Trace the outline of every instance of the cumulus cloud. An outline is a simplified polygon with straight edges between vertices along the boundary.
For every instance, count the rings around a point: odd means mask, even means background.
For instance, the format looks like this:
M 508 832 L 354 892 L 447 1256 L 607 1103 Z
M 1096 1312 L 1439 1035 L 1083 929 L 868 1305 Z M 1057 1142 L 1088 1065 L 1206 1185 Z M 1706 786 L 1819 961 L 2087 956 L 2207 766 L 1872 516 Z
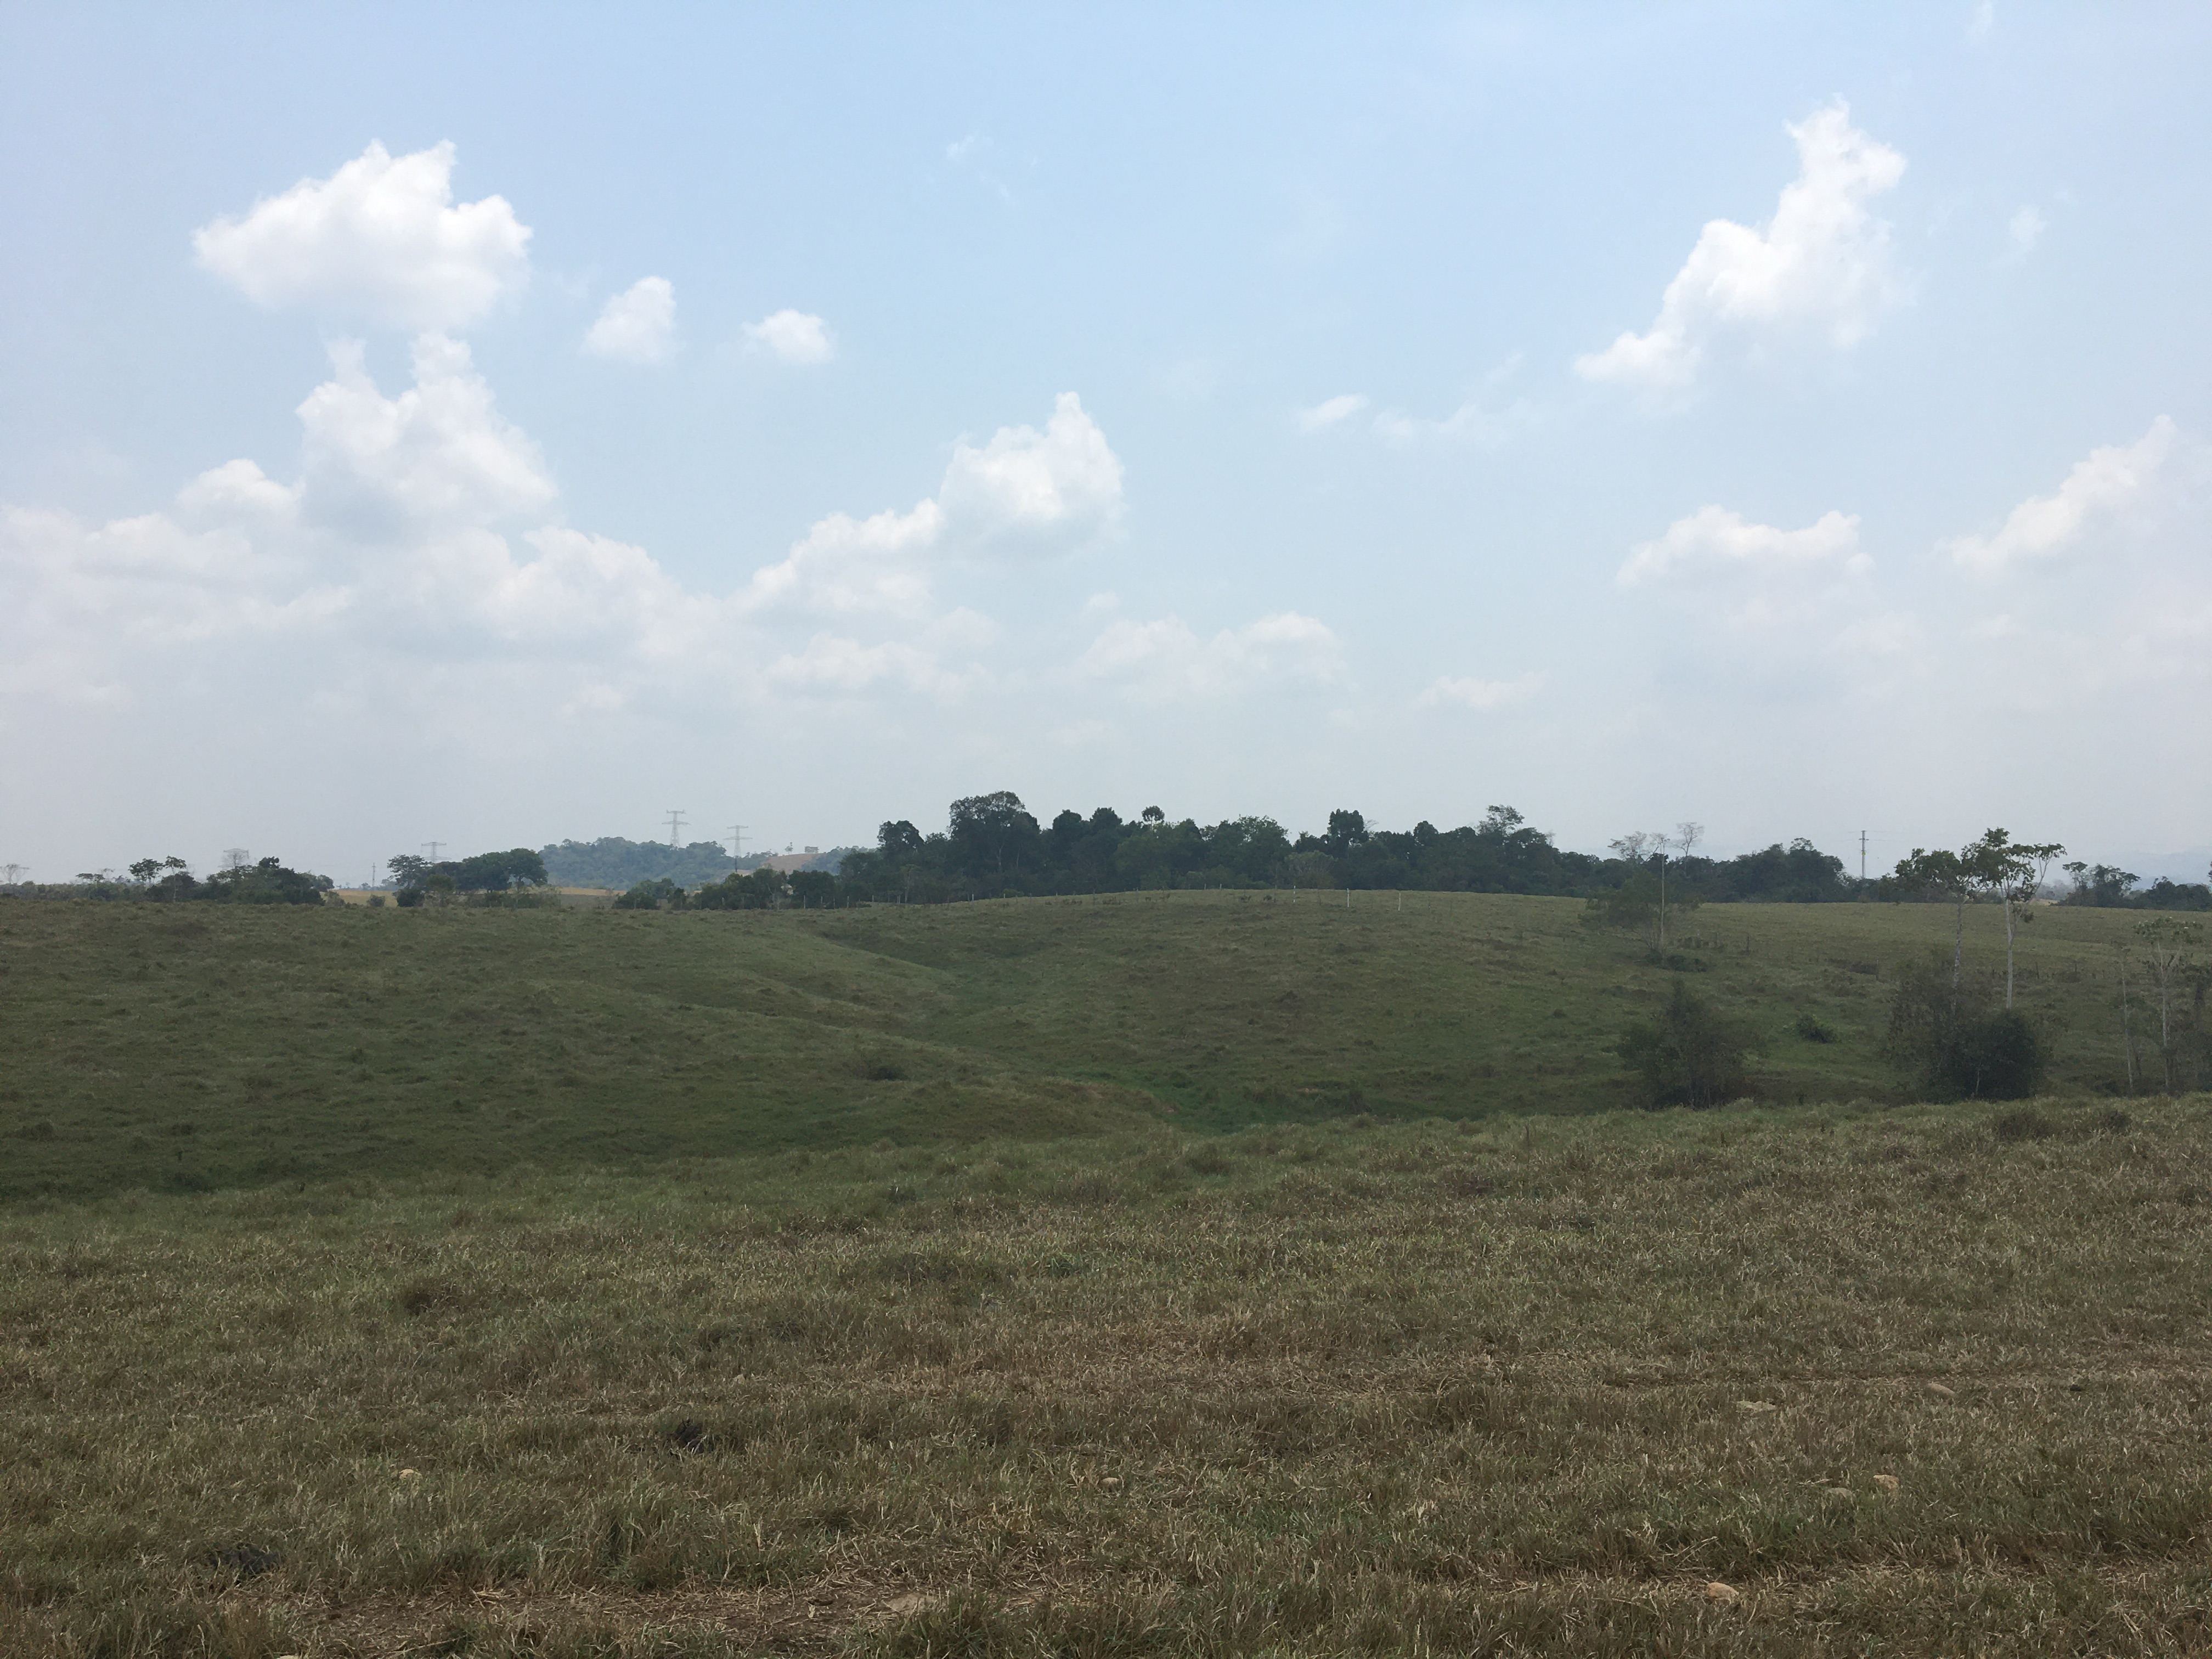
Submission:
M 1370 400 L 1364 394 L 1347 393 L 1330 398 L 1313 406 L 1294 410 L 1294 419 L 1301 430 L 1310 433 L 1317 432 L 1338 424 L 1367 407 Z
M 957 446 L 938 496 L 956 533 L 977 546 L 1018 551 L 1059 550 L 1089 542 L 1112 528 L 1121 512 L 1123 468 L 1102 431 L 1073 392 L 1060 393 L 1042 432 L 1027 426 L 1001 428 L 981 447 Z
M 1723 219 L 1707 222 L 1687 260 L 1664 292 L 1658 316 L 1645 333 L 1623 332 L 1607 349 L 1579 357 L 1574 368 L 1585 380 L 1623 385 L 1656 397 L 1680 394 L 1695 380 L 1709 346 L 1729 336 L 1753 342 L 1794 332 L 1820 337 L 1838 349 L 1853 346 L 1873 331 L 1882 314 L 1905 301 L 1908 287 L 1894 265 L 1888 226 L 1869 212 L 1869 203 L 1895 186 L 1906 167 L 1904 156 L 1850 125 L 1848 106 L 1839 101 L 1787 130 L 1799 150 L 1800 174 L 1783 191 L 1773 219 L 1758 229 Z
M 744 333 L 753 349 L 768 351 L 787 363 L 811 366 L 830 361 L 836 351 L 824 319 L 787 307 L 744 327 Z
M 2008 222 L 2008 251 L 2014 258 L 2023 258 L 2037 246 L 2047 228 L 2047 221 L 2040 210 L 2032 204 L 2021 206 Z
M 817 521 L 781 562 L 757 570 L 743 598 L 754 609 L 793 608 L 838 615 L 867 612 L 919 618 L 930 610 L 935 575 L 946 561 L 1006 552 L 1034 556 L 1078 550 L 1109 531 L 1118 519 L 1122 496 L 1121 462 L 1074 392 L 1061 394 L 1043 431 L 1024 425 L 1000 428 L 984 446 L 957 445 L 938 492 L 904 511 L 887 510 L 864 519 L 837 512 Z
M 1508 680 L 1487 680 L 1476 678 L 1440 677 L 1413 699 L 1417 707 L 1455 705 L 1481 712 L 1492 712 L 1529 701 L 1542 687 L 1546 677 L 1539 673 L 1529 673 Z
M 1340 649 L 1334 632 L 1316 618 L 1286 611 L 1266 616 L 1241 628 L 1223 629 L 1205 640 L 1174 615 L 1146 623 L 1121 618 L 1109 623 L 1078 660 L 1075 672 L 1082 678 L 1117 684 L 1139 702 L 1160 702 L 1232 696 L 1268 681 L 1338 682 L 1344 677 Z
M 665 278 L 649 275 L 607 301 L 581 344 L 587 354 L 641 365 L 663 362 L 673 355 L 676 346 L 673 286 Z
M 2021 563 L 2057 559 L 2075 547 L 2091 528 L 2136 502 L 2173 459 L 2180 437 L 2171 418 L 2160 415 L 2134 445 L 2100 447 L 2075 466 L 2056 492 L 2021 501 L 1994 535 L 1954 538 L 1946 547 L 1958 563 L 1980 575 L 1993 576 Z
M 413 386 L 395 398 L 386 398 L 367 371 L 360 342 L 338 342 L 330 348 L 334 377 L 311 392 L 297 410 L 304 428 L 304 505 L 312 516 L 362 534 L 392 535 L 405 528 L 471 526 L 544 510 L 558 493 L 534 442 L 498 413 L 491 389 L 476 370 L 466 343 L 432 333 L 412 343 Z
M 451 180 L 456 151 L 450 142 L 394 158 L 377 142 L 326 179 L 304 179 L 282 195 L 261 200 L 243 217 L 217 219 L 195 233 L 198 263 L 264 307 L 298 307 L 411 331 L 465 330 L 520 288 L 528 278 L 530 232 L 501 196 L 454 205 Z
M 1741 514 L 1710 504 L 1673 523 L 1660 538 L 1636 544 L 1617 574 L 1618 583 L 1626 587 L 1695 571 L 1719 569 L 1770 570 L 1808 567 L 1848 556 L 1846 568 L 1863 568 L 1870 562 L 1856 552 L 1858 517 L 1832 510 L 1802 530 L 1786 530 L 1747 520 Z

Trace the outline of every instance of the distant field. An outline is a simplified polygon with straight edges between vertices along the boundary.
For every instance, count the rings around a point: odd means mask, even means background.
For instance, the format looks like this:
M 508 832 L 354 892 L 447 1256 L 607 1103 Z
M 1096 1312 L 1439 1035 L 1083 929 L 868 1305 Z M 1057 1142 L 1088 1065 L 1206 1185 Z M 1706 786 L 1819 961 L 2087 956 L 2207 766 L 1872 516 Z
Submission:
M 199 1196 L 137 1196 L 0 1213 L 0 1651 L 11 1656 L 582 1656 L 963 1655 L 2200 1656 L 2212 1650 L 2210 1097 L 2176 1102 L 1628 1114 L 1386 1126 L 1363 1117 L 1198 1136 L 1163 1123 L 1080 1139 L 797 1152 L 609 1173 L 372 1176 Z
M 1575 901 L 1510 896 L 1273 894 L 1179 893 L 817 912 L 692 914 L 0 902 L 0 1197 L 194 1189 L 355 1174 L 600 1166 L 770 1149 L 1112 1131 L 1163 1118 L 1206 1129 L 1368 1113 L 1470 1119 L 1500 1112 L 1590 1112 L 1626 1098 L 1612 1045 L 1626 1021 L 1656 1006 L 1673 978 L 1627 938 L 1586 929 Z M 1886 975 L 1904 956 L 1948 943 L 1950 916 L 1937 906 L 1711 906 L 1685 930 L 1692 981 L 1762 1034 L 1754 1091 L 1776 1102 L 1901 1099 L 1905 1083 L 1881 1055 Z M 2122 1081 L 2112 954 L 2130 914 L 2051 908 L 2023 932 L 2021 995 L 2051 1042 L 2055 1091 L 2104 1091 Z M 1987 963 L 2002 946 L 1996 915 L 1969 913 L 1969 951 Z M 1807 1042 L 1793 1027 L 1808 1012 L 1834 1030 L 1833 1042 Z

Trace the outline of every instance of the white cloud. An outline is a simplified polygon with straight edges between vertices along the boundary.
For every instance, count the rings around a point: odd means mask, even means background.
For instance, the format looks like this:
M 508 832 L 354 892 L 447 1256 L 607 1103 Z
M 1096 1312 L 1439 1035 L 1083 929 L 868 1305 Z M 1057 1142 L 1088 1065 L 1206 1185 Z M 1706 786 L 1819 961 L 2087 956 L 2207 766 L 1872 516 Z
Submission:
M 837 512 L 818 520 L 779 563 L 757 569 L 744 596 L 748 607 L 760 610 L 781 605 L 836 614 L 865 611 L 912 617 L 924 615 L 930 603 L 932 571 L 924 556 L 943 534 L 945 514 L 934 499 L 926 498 L 908 513 L 888 510 L 863 520 Z
M 2053 559 L 2070 550 L 2094 524 L 2122 510 L 2138 499 L 2174 456 L 2180 435 L 2171 418 L 2160 415 L 2136 444 L 2098 448 L 2075 466 L 2054 494 L 2027 499 L 2014 508 L 1995 535 L 1955 538 L 1945 545 L 1957 562 L 1980 575 L 1996 575 L 2021 562 Z
M 529 231 L 498 195 L 454 206 L 451 182 L 455 151 L 450 142 L 395 159 L 377 142 L 326 179 L 305 179 L 282 195 L 261 200 L 242 218 L 219 218 L 195 234 L 199 264 L 266 307 L 295 307 L 408 331 L 464 329 L 482 319 L 527 281 Z
M 662 277 L 648 275 L 622 293 L 609 298 L 581 344 L 588 354 L 628 362 L 647 364 L 665 362 L 676 350 L 673 285 Z
M 835 347 L 823 318 L 788 308 L 774 313 L 758 322 L 745 325 L 744 334 L 754 349 L 766 350 L 784 362 L 798 365 L 813 365 L 829 362 L 835 354 Z
M 906 511 L 888 510 L 861 520 L 839 512 L 817 521 L 781 562 L 757 570 L 742 599 L 751 609 L 791 608 L 836 615 L 870 612 L 919 619 L 931 611 L 933 579 L 944 562 L 965 555 L 1006 550 L 1036 555 L 1072 551 L 1099 538 L 1117 520 L 1121 503 L 1121 465 L 1102 432 L 1073 392 L 1060 394 L 1043 432 L 1027 426 L 1000 428 L 983 447 L 957 444 L 938 493 Z
M 2032 204 L 2018 209 L 2008 222 L 2008 234 L 2012 255 L 2016 258 L 2025 256 L 2037 246 L 2047 228 L 2047 221 L 2040 210 Z
M 1416 706 L 1427 708 L 1455 703 L 1480 712 L 1492 712 L 1529 701 L 1542 687 L 1546 677 L 1540 673 L 1528 673 L 1510 680 L 1486 680 L 1475 678 L 1440 677 L 1414 699 Z
M 1967 38 L 1972 44 L 1979 45 L 1986 43 L 1993 33 L 1996 20 L 1995 0 L 1978 0 L 1970 15 L 1966 31 Z
M 1320 431 L 1339 423 L 1367 407 L 1370 400 L 1364 394 L 1349 393 L 1330 398 L 1313 406 L 1295 410 L 1294 418 L 1302 431 L 1310 433 Z
M 1118 683 L 1139 701 L 1162 703 L 1189 699 L 1211 699 L 1236 695 L 1269 679 L 1333 683 L 1344 678 L 1340 650 L 1334 633 L 1316 618 L 1282 611 L 1202 640 L 1181 618 L 1171 616 L 1147 623 L 1120 619 L 1109 623 L 1078 660 L 1075 670 L 1081 678 Z
M 1660 538 L 1636 544 L 1617 574 L 1617 581 L 1626 587 L 1698 569 L 1768 569 L 1801 568 L 1851 555 L 1845 569 L 1863 568 L 1869 562 L 1856 552 L 1858 517 L 1832 510 L 1802 530 L 1785 530 L 1747 520 L 1741 514 L 1710 504 L 1673 523 Z
M 413 343 L 414 386 L 396 398 L 386 398 L 367 372 L 360 343 L 342 341 L 330 347 L 334 377 L 312 392 L 297 410 L 304 428 L 304 507 L 312 517 L 367 535 L 391 535 L 405 526 L 447 528 L 478 525 L 545 509 L 558 493 L 534 442 L 498 413 L 490 388 L 477 371 L 465 343 L 431 333 Z
M 1042 432 L 1028 426 L 1000 428 L 982 447 L 957 446 L 938 495 L 957 538 L 975 545 L 1019 550 L 1060 550 L 1088 543 L 1114 526 L 1122 505 L 1122 467 L 1101 430 L 1073 392 L 1061 393 Z
M 1658 397 L 1680 393 L 1694 380 L 1709 345 L 1730 334 L 1754 340 L 1795 331 L 1819 335 L 1837 349 L 1849 348 L 1871 333 L 1882 313 L 1904 301 L 1908 287 L 1893 265 L 1887 225 L 1870 214 L 1867 203 L 1896 185 L 1905 167 L 1905 157 L 1850 125 L 1848 106 L 1839 102 L 1787 129 L 1799 150 L 1800 174 L 1783 191 L 1774 217 L 1760 229 L 1723 220 L 1708 222 L 1686 262 L 1666 289 L 1658 315 L 1646 333 L 1623 332 L 1607 349 L 1577 359 L 1576 372 L 1589 380 L 1622 384 Z

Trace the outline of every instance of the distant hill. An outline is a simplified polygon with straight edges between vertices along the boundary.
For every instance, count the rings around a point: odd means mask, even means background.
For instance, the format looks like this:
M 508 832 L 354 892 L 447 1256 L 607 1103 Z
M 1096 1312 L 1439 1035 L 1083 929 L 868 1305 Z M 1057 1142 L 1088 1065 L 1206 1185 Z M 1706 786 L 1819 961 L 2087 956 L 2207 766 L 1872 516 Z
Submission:
M 716 842 L 696 842 L 679 848 L 659 842 L 638 842 L 611 836 L 588 842 L 568 841 L 540 849 L 550 878 L 555 885 L 625 890 L 641 881 L 669 880 L 688 888 L 719 880 L 733 871 L 750 871 L 767 863 L 787 873 L 805 868 L 836 872 L 847 854 L 863 849 L 845 847 L 801 854 L 755 853 L 735 860 Z

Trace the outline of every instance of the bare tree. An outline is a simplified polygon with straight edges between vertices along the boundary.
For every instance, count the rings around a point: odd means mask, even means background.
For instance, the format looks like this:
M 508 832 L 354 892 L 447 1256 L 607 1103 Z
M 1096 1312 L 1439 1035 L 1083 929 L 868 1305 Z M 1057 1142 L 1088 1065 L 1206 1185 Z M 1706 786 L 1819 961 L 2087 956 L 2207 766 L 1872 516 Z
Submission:
M 2160 1050 L 2165 1085 L 2168 1093 L 2174 1092 L 2175 1082 L 2172 1048 L 2172 1000 L 2175 985 L 2183 981 L 2203 939 L 2203 923 L 2167 915 L 2137 923 L 2132 930 L 2157 981 L 2160 1002 Z

